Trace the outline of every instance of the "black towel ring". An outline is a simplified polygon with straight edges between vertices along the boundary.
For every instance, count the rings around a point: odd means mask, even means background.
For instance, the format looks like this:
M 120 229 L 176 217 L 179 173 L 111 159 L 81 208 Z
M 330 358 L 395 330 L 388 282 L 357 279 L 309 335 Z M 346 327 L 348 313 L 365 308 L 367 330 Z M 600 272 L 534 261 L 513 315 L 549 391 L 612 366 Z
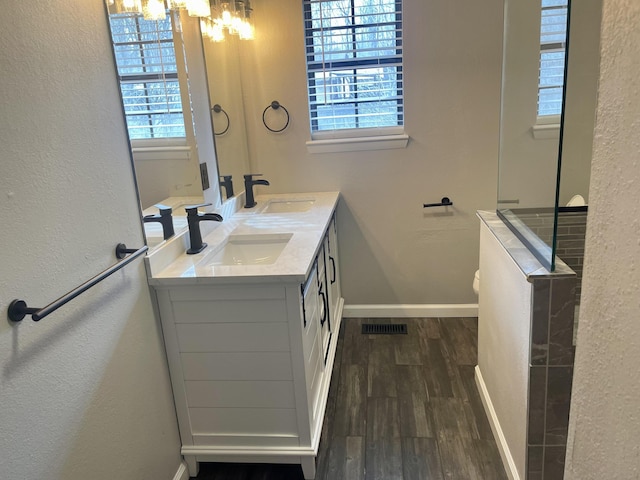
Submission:
M 223 135 L 229 130 L 230 124 L 230 120 L 229 116 L 225 110 L 219 104 L 215 104 L 211 109 L 213 112 L 218 113 L 222 113 L 224 114 L 226 118 L 227 124 L 226 128 L 221 132 L 215 132 L 215 127 L 214 130 L 214 135 L 218 136 Z
M 270 105 L 267 106 L 263 112 L 262 117 L 263 123 L 268 130 L 275 133 L 279 133 L 283 131 L 288 127 L 290 120 L 290 116 L 288 110 L 282 105 L 277 101 L 272 101 Z M 274 110 L 282 109 L 285 113 L 287 118 L 285 125 L 280 129 L 272 129 L 267 125 L 265 117 L 266 113 L 270 108 Z

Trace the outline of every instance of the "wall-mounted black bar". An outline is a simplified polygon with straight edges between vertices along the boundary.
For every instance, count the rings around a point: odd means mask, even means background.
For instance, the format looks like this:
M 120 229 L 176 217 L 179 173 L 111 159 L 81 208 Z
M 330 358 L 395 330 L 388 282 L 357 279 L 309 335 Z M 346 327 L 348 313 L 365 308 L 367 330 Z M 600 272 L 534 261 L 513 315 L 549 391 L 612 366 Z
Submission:
M 452 206 L 453 204 L 449 197 L 443 197 L 440 203 L 436 203 L 426 204 L 423 205 L 424 208 L 436 207 L 445 206 Z
M 119 244 L 116 248 L 116 257 L 124 258 L 118 255 L 127 254 L 131 255 L 115 264 L 76 288 L 56 300 L 45 307 L 41 308 L 28 307 L 25 301 L 16 299 L 10 303 L 8 311 L 8 318 L 14 322 L 19 322 L 27 315 L 31 315 L 33 321 L 38 321 L 45 317 L 95 285 L 122 268 L 147 251 L 149 247 L 145 246 L 139 249 L 127 249 L 124 244 Z
M 139 255 L 145 252 L 138 253 L 145 248 L 149 247 L 144 247 L 140 249 L 131 249 L 127 248 L 125 244 L 119 243 L 116 247 L 115 252 L 116 258 L 120 259 L 120 260 L 124 259 L 127 255 L 131 254 L 135 254 L 133 258 L 135 258 Z

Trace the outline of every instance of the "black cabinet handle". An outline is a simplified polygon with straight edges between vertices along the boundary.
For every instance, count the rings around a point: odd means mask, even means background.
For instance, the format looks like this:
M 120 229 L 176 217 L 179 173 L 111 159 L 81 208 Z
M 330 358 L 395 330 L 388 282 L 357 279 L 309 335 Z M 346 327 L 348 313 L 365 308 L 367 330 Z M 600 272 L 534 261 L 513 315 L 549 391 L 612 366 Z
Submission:
M 327 299 L 325 294 L 322 290 L 322 286 L 319 291 L 319 295 L 322 296 L 323 314 L 321 321 L 321 327 L 326 322 L 328 310 L 327 305 Z
M 304 294 L 304 284 L 301 284 L 301 297 L 302 303 L 303 323 L 303 328 L 306 328 L 307 324 L 306 317 L 306 312 Z
M 329 258 L 332 264 L 332 278 L 330 282 L 332 284 L 334 284 L 336 281 L 336 266 L 335 259 L 331 256 L 329 256 Z

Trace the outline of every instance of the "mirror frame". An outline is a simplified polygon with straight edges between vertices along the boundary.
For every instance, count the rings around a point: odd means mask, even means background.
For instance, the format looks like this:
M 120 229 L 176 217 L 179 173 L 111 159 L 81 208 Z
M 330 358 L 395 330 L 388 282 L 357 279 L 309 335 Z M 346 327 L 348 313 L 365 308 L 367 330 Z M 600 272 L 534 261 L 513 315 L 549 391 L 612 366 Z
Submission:
M 184 61 L 188 76 L 192 131 L 194 139 L 194 145 L 191 149 L 200 166 L 197 176 L 202 185 L 202 175 L 205 170 L 202 164 L 206 165 L 206 169 L 209 179 L 209 188 L 201 190 L 204 203 L 211 203 L 210 207 L 205 208 L 206 212 L 220 209 L 222 202 L 218 179 L 218 167 L 215 141 L 211 116 L 209 111 L 208 84 L 205 61 L 198 19 L 190 17 L 181 11 L 170 13 L 181 20 L 179 27 L 172 21 L 173 32 L 178 31 L 182 34 L 181 46 L 184 53 Z M 125 128 L 129 147 L 130 160 L 134 174 L 134 180 L 141 216 L 141 225 L 145 238 L 145 244 L 149 247 L 150 239 L 156 237 L 149 234 L 142 217 L 152 209 L 154 214 L 157 209 L 153 207 L 143 208 L 139 177 L 140 172 L 135 159 L 135 147 L 129 134 L 120 83 L 116 74 L 114 79 L 117 83 L 122 111 L 123 124 Z M 175 218 L 186 217 L 186 212 L 182 215 L 178 215 L 173 211 L 175 235 L 169 239 L 161 241 L 151 248 L 156 248 L 172 238 L 178 237 L 187 230 L 186 223 L 176 226 Z M 106 0 L 103 5 L 108 28 L 111 36 L 111 27 L 109 7 Z M 115 71 L 118 72 L 114 45 L 112 40 L 111 48 Z M 193 195 L 189 195 L 184 198 L 193 199 Z M 183 88 L 180 94 L 184 100 Z M 217 180 L 211 183 L 211 177 Z M 166 198 L 181 198 L 171 196 Z M 185 117 L 185 124 L 189 121 Z M 187 123 L 186 130 L 190 129 Z

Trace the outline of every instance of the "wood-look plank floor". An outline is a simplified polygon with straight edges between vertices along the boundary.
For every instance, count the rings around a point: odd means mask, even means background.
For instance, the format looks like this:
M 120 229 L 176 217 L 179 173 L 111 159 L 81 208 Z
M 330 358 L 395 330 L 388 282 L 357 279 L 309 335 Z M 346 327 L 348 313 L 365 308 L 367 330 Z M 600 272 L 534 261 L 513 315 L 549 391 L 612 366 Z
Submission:
M 477 362 L 477 321 L 473 319 L 346 319 L 342 324 L 317 462 L 317 480 L 507 480 L 474 380 L 474 368 Z M 196 480 L 304 480 L 299 465 L 248 465 L 204 463 Z M 408 335 L 361 335 L 361 323 L 408 323 Z

